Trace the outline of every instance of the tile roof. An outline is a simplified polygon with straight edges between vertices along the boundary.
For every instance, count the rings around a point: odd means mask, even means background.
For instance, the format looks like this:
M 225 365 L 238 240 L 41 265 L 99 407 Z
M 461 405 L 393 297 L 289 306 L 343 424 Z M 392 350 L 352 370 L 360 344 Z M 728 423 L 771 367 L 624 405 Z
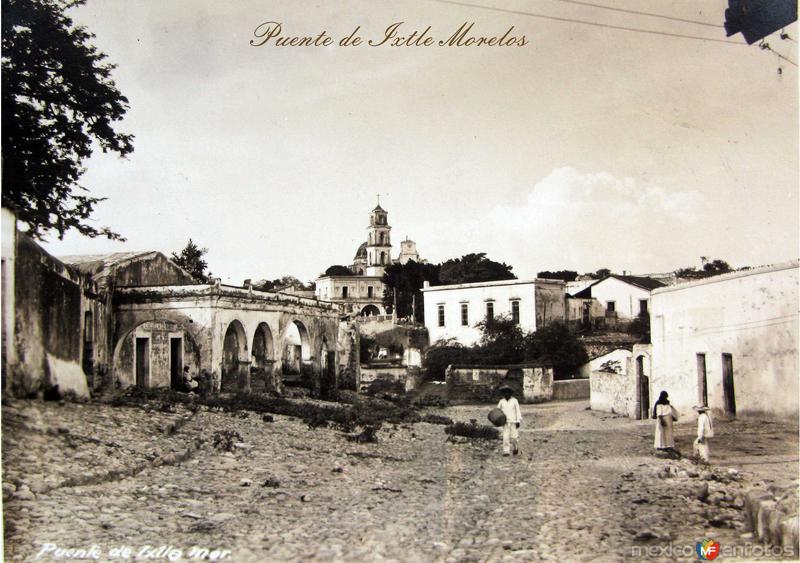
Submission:
M 666 284 L 654 279 L 647 277 L 612 274 L 599 280 L 572 296 L 576 298 L 591 298 L 592 296 L 591 288 L 600 283 L 610 278 L 615 278 L 629 284 L 649 291 L 666 286 Z

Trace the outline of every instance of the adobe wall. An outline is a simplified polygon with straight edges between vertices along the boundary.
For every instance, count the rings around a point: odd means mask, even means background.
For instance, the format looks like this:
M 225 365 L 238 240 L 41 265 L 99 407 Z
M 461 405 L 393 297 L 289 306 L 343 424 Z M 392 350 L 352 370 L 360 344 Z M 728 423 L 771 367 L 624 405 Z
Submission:
M 84 314 L 89 312 L 96 316 L 102 309 L 102 304 L 95 299 L 91 282 L 50 255 L 26 235 L 18 233 L 14 250 L 14 292 L 13 311 L 14 329 L 13 342 L 8 344 L 15 348 L 14 362 L 8 366 L 10 372 L 7 390 L 18 397 L 40 393 L 58 384 L 60 392 L 71 392 L 79 396 L 88 396 L 89 388 L 82 363 L 83 358 Z
M 496 402 L 500 397 L 499 388 L 504 385 L 510 385 L 519 401 L 529 403 L 547 401 L 553 399 L 553 370 L 551 366 L 525 365 L 493 366 L 449 366 L 446 372 L 446 379 L 450 400 L 459 400 L 483 402 Z
M 575 379 L 571 380 L 561 380 L 553 382 L 553 400 L 581 400 L 590 398 L 590 383 L 589 379 Z

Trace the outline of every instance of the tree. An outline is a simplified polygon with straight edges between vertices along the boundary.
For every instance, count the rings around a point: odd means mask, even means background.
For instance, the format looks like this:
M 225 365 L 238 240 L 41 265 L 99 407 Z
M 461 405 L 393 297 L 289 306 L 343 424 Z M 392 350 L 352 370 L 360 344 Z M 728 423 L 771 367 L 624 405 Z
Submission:
M 688 267 L 679 269 L 674 272 L 678 278 L 699 279 L 705 278 L 731 272 L 735 270 L 725 261 L 720 259 L 709 260 L 706 256 L 701 256 L 701 269 L 698 270 L 697 267 Z
M 195 279 L 200 282 L 205 283 L 211 278 L 211 273 L 206 271 L 207 263 L 203 258 L 209 250 L 206 248 L 201 248 L 196 245 L 190 237 L 185 248 L 177 255 L 174 251 L 171 256 L 172 261 L 188 272 Z
M 564 379 L 574 375 L 577 368 L 588 361 L 588 356 L 582 344 L 578 339 L 576 335 L 564 322 L 552 322 L 525 336 L 525 359 L 530 361 L 537 360 L 551 361 L 554 371 L 554 378 L 559 379 Z
M 349 267 L 341 265 L 333 265 L 325 270 L 325 276 L 353 275 L 352 271 Z
M 383 297 L 383 303 L 387 310 L 393 311 L 396 302 L 397 309 L 396 313 L 398 317 L 412 317 L 419 322 L 424 322 L 424 300 L 421 290 L 426 280 L 432 284 L 438 283 L 439 275 L 439 267 L 431 264 L 421 264 L 412 260 L 404 264 L 392 264 L 385 269 L 382 281 L 385 285 Z
M 512 272 L 513 267 L 504 263 L 492 261 L 486 257 L 486 253 L 471 253 L 459 258 L 447 260 L 440 265 L 439 279 L 442 284 L 454 284 L 517 279 Z
M 569 270 L 561 270 L 557 271 L 546 271 L 538 272 L 537 275 L 538 278 L 547 279 L 551 279 L 562 280 L 566 282 L 570 282 L 575 280 L 578 276 L 578 272 Z
M 606 268 L 600 268 L 602 269 L 598 269 L 595 273 L 591 274 L 588 274 L 594 279 L 602 279 L 609 276 L 612 273 L 610 269 Z
M 302 289 L 305 289 L 305 285 L 299 279 L 294 276 L 290 275 L 285 275 L 272 281 L 273 288 L 277 290 L 289 287 L 293 287 L 298 286 Z
M 252 285 L 254 289 L 265 291 L 278 291 L 290 287 L 298 287 L 303 290 L 312 290 L 315 288 L 315 284 L 311 281 L 307 286 L 296 277 L 291 275 L 285 275 L 272 280 L 263 279 L 252 282 Z
M 430 346 L 424 354 L 423 363 L 426 379 L 436 381 L 444 381 L 447 367 L 451 365 L 463 363 L 467 364 L 473 362 L 475 355 L 472 348 L 465 347 L 454 338 L 439 339 Z
M 519 324 L 507 316 L 493 318 L 486 318 L 477 325 L 481 332 L 481 337 L 475 354 L 476 358 L 480 358 L 481 363 L 506 365 L 519 363 L 523 361 L 525 356 L 525 336 Z
M 29 234 L 37 239 L 53 228 L 62 239 L 66 231 L 73 228 L 85 236 L 125 240 L 107 227 L 96 227 L 88 223 L 96 204 L 105 198 L 92 197 L 78 182 L 83 173 L 82 162 L 92 154 L 94 142 L 105 152 L 112 151 L 124 157 L 133 151 L 133 135 L 115 132 L 113 125 L 123 117 L 128 108 L 128 101 L 118 90 L 111 77 L 114 65 L 104 62 L 106 56 L 89 43 L 95 36 L 81 27 L 76 27 L 64 12 L 67 8 L 84 4 L 86 0 L 2 0 L 2 204 L 16 209 L 18 219 L 27 224 Z

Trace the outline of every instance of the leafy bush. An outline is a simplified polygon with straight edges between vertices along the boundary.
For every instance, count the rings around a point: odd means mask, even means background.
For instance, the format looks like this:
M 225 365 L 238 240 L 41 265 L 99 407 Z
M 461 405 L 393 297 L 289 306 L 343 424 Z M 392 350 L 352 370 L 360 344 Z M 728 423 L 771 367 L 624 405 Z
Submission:
M 449 400 L 444 396 L 432 393 L 423 395 L 413 400 L 412 405 L 416 407 L 445 407 L 449 406 Z
M 578 367 L 588 361 L 588 356 L 582 344 L 578 339 L 576 334 L 563 322 L 552 322 L 525 336 L 525 360 L 530 361 L 547 361 L 553 365 L 555 379 L 565 379 L 570 377 Z
M 347 436 L 347 439 L 352 442 L 365 443 L 378 443 L 377 431 L 381 429 L 381 423 L 373 425 L 365 425 L 362 432 L 356 435 Z
M 649 315 L 640 315 L 631 322 L 628 327 L 628 333 L 641 337 L 643 343 L 650 343 L 650 319 Z
M 622 373 L 622 370 L 620 362 L 616 360 L 608 360 L 601 365 L 598 371 L 618 374 Z
M 212 437 L 212 444 L 215 449 L 229 452 L 233 451 L 235 447 L 235 443 L 243 441 L 241 436 L 236 430 L 217 430 Z
M 490 440 L 494 440 L 499 439 L 500 435 L 499 431 L 494 427 L 486 425 L 478 425 L 475 420 L 469 423 L 457 422 L 445 427 L 445 433 L 451 436 L 460 436 L 473 439 Z
M 364 364 L 369 363 L 372 357 L 374 350 L 377 354 L 376 346 L 377 346 L 376 340 L 370 336 L 362 335 L 360 338 L 359 351 L 359 355 L 360 363 Z
M 394 400 L 396 397 L 405 393 L 405 387 L 402 382 L 389 379 L 380 378 L 375 380 L 370 383 L 365 391 L 366 394 L 370 396 L 376 396 L 384 398 L 388 400 Z M 388 395 L 388 397 L 384 397 L 384 395 Z
M 437 340 L 425 353 L 423 360 L 423 366 L 425 370 L 425 376 L 426 380 L 441 381 L 445 381 L 445 372 L 448 366 L 454 364 L 471 363 L 474 356 L 473 351 L 459 343 L 455 338 Z
M 492 318 L 487 318 L 476 325 L 481 330 L 481 338 L 474 354 L 476 363 L 488 365 L 502 365 L 517 364 L 525 360 L 525 336 L 519 324 L 515 323 L 509 316 L 500 316 Z
M 454 424 L 454 421 L 450 417 L 434 414 L 426 414 L 421 418 L 421 422 L 448 426 Z

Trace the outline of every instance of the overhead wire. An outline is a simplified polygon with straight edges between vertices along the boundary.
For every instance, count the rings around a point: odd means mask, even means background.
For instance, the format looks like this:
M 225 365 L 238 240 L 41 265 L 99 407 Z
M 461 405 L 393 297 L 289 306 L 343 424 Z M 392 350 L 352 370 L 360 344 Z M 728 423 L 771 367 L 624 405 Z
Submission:
M 743 42 L 676 33 L 638 28 L 634 27 L 614 25 L 591 21 L 575 19 L 519 10 L 489 6 L 456 0 L 432 0 L 436 2 L 499 12 L 533 17 L 555 21 L 565 22 L 638 33 L 649 34 L 672 37 L 721 43 L 732 45 L 748 45 Z
M 706 22 L 675 17 L 666 15 L 640 11 L 597 4 L 576 0 L 555 0 L 561 2 L 608 10 L 613 11 L 631 14 L 664 19 L 679 22 L 701 25 L 716 28 L 722 28 L 723 26 L 716 24 Z
M 767 43 L 762 41 L 758 46 L 763 50 L 767 50 L 773 53 L 780 59 L 784 60 L 795 67 L 799 67 L 797 63 L 785 56 L 781 54 L 774 49 Z

